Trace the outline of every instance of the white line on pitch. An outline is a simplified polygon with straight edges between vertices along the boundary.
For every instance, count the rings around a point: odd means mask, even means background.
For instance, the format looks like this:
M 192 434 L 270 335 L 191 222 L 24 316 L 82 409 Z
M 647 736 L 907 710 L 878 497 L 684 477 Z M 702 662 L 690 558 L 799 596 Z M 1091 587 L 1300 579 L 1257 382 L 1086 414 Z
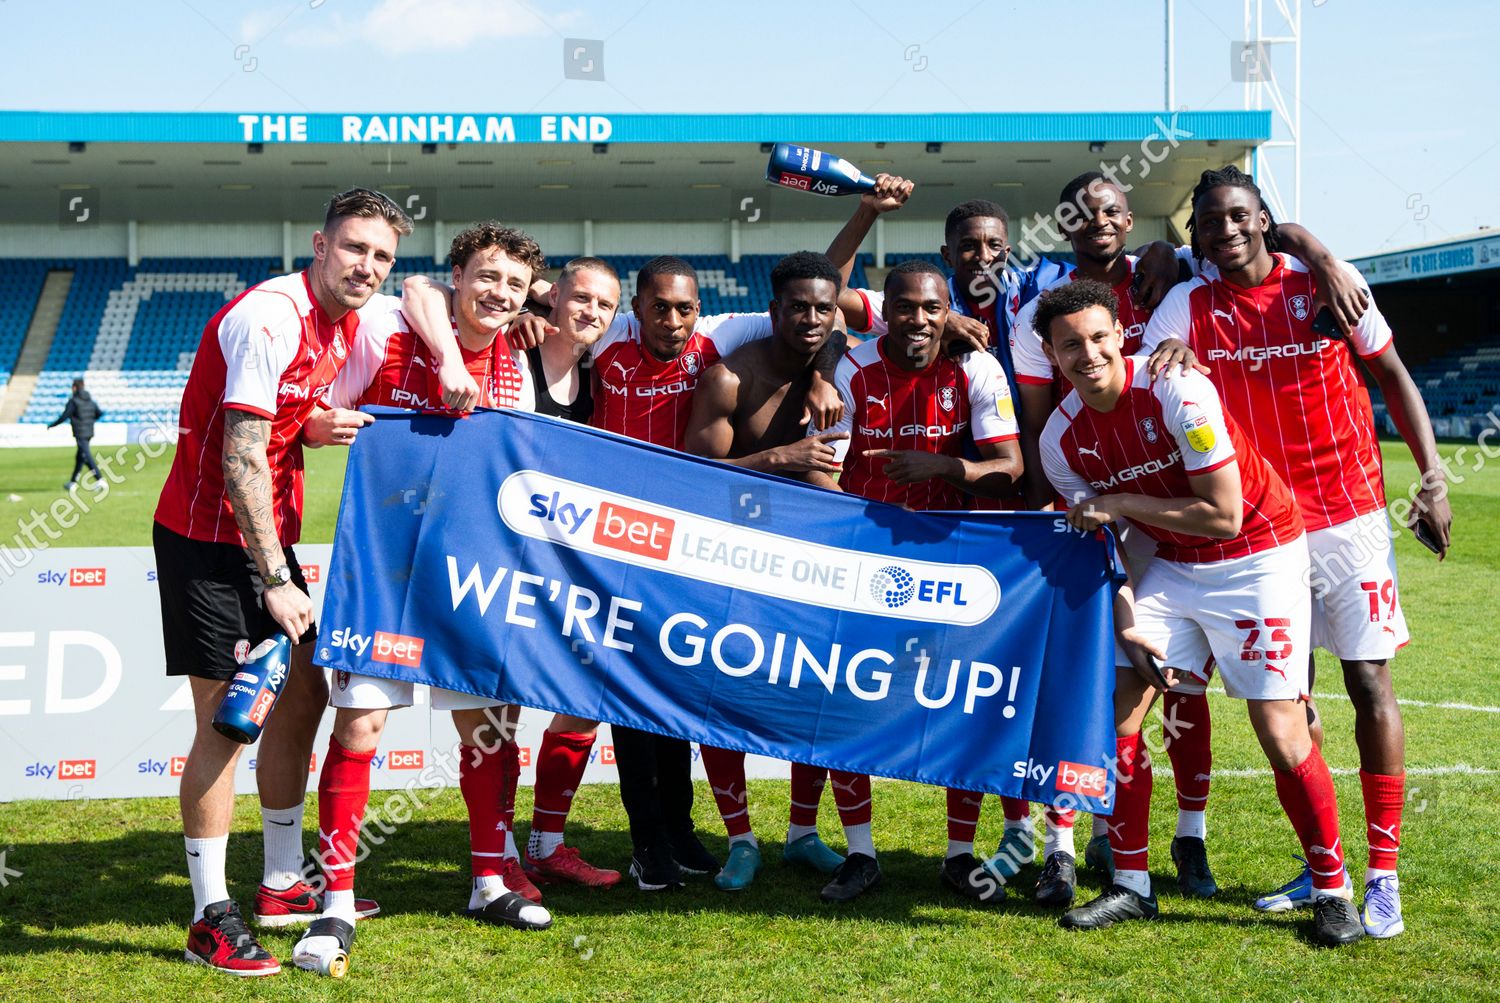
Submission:
M 1470 704 L 1461 702 L 1433 702 L 1418 700 L 1397 698 L 1397 704 L 1403 706 L 1470 711 L 1495 714 L 1500 714 L 1500 707 Z M 1347 702 L 1351 699 L 1347 694 L 1318 692 L 1312 695 L 1318 700 L 1339 700 Z M 1221 687 L 1209 687 L 1208 692 L 1223 695 L 1226 691 Z
M 1500 769 L 1470 766 L 1466 763 L 1446 766 L 1410 767 L 1405 770 L 1406 776 L 1443 776 L 1454 775 L 1485 776 L 1500 775 Z M 1216 768 L 1212 770 L 1213 779 L 1224 778 L 1258 777 L 1271 775 L 1269 769 L 1220 769 Z M 1359 773 L 1358 768 L 1329 768 L 1332 775 L 1339 776 L 1353 776 Z M 1153 774 L 1159 776 L 1172 776 L 1172 771 L 1170 767 L 1157 768 L 1153 766 Z

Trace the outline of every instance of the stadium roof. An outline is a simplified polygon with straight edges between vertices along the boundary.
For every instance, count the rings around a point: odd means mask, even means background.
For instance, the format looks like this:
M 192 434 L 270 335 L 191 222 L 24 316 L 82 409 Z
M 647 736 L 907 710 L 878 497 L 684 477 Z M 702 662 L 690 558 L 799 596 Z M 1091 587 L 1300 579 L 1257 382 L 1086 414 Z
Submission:
M 328 193 L 354 185 L 422 191 L 442 219 L 469 220 L 498 214 L 523 219 L 701 220 L 732 217 L 743 193 L 765 192 L 763 143 L 787 141 L 823 146 L 872 172 L 902 173 L 920 182 L 910 215 L 941 216 L 956 198 L 993 197 L 1015 212 L 1050 211 L 1060 181 L 1105 162 L 1122 164 L 1120 176 L 1136 183 L 1131 206 L 1138 214 L 1168 216 L 1178 208 L 1202 168 L 1239 160 L 1270 136 L 1269 111 L 908 114 L 643 115 L 459 113 L 389 114 L 42 112 L 0 111 L 0 212 L 14 223 L 55 220 L 60 191 L 97 188 L 103 220 L 224 221 L 315 218 Z M 846 216 L 847 203 L 778 191 L 764 200 L 775 218 L 825 220 Z

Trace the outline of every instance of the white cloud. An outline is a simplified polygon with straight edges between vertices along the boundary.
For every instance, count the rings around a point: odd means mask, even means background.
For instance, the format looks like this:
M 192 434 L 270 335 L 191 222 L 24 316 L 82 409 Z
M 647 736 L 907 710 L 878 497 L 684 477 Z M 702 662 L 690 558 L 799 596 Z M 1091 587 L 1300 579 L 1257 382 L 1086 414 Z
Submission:
M 574 10 L 546 14 L 531 3 L 520 0 L 380 0 L 367 13 L 351 17 L 328 6 L 302 12 L 287 22 L 287 31 L 275 30 L 267 41 L 283 42 L 301 47 L 321 47 L 336 44 L 366 44 L 383 53 L 393 55 L 460 51 L 476 45 L 502 39 L 544 36 L 567 29 L 579 21 L 580 13 Z M 260 10 L 242 19 L 241 32 L 246 38 L 258 38 L 285 16 L 285 10 Z

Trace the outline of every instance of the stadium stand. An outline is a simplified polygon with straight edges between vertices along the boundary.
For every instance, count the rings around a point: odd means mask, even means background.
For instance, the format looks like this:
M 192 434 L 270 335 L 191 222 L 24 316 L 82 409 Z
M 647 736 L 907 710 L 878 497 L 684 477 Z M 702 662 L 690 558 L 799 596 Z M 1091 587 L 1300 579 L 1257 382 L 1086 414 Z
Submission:
M 280 260 L 268 258 L 147 258 L 134 268 L 121 259 L 0 259 L 0 389 L 8 382 L 48 270 L 70 268 L 75 275 L 51 349 L 21 420 L 30 423 L 50 423 L 63 408 L 73 378 L 83 373 L 110 421 L 142 422 L 175 415 L 204 322 L 234 295 L 280 271 Z M 1440 436 L 1472 436 L 1500 405 L 1500 335 L 1436 356 L 1411 368 Z M 699 276 L 704 313 L 763 311 L 771 298 L 770 273 L 780 256 L 758 253 L 732 263 L 726 255 L 689 256 Z M 395 294 L 406 277 L 417 272 L 446 281 L 449 271 L 424 258 L 399 258 L 383 290 Z M 606 256 L 624 279 L 626 310 L 637 273 L 650 255 Z M 1388 434 L 1396 432 L 1377 389 L 1371 388 L 1377 422 Z M 873 257 L 863 253 L 856 262 L 852 284 L 866 287 Z M 913 257 L 942 265 L 938 254 L 892 254 L 887 257 L 888 266 Z M 561 268 L 567 257 L 549 257 L 548 268 Z

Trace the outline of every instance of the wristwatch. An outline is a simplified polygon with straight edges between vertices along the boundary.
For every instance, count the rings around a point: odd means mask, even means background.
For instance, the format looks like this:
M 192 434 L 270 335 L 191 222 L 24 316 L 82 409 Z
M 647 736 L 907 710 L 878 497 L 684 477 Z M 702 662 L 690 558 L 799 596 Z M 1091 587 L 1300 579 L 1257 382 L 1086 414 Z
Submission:
M 291 580 L 291 573 L 288 565 L 283 564 L 267 575 L 262 575 L 261 579 L 265 589 L 273 589 L 288 584 Z

